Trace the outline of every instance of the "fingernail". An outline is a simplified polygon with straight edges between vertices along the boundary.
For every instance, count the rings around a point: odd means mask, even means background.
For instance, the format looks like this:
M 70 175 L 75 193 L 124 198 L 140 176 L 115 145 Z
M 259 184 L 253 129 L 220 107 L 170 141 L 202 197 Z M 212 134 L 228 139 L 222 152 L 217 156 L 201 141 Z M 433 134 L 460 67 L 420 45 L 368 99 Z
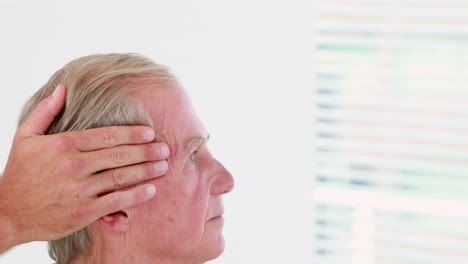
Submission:
M 165 161 L 158 161 L 160 162 L 156 162 L 154 166 L 155 166 L 155 168 L 156 172 L 160 173 L 162 172 L 166 172 L 168 168 L 168 163 Z
M 150 129 L 147 129 L 149 130 L 145 130 L 143 133 L 143 136 L 144 140 L 148 141 L 152 141 L 154 139 L 155 135 L 154 131 Z
M 146 187 L 145 191 L 146 191 L 148 197 L 152 197 L 155 194 L 156 190 L 155 186 L 153 185 L 149 185 L 151 186 Z
M 57 85 L 57 86 L 54 91 L 52 95 L 53 96 L 56 94 L 60 85 L 61 84 Z
M 158 149 L 159 153 L 161 157 L 168 157 L 169 155 L 169 150 L 167 146 L 165 145 L 161 145 L 163 146 L 159 146 Z

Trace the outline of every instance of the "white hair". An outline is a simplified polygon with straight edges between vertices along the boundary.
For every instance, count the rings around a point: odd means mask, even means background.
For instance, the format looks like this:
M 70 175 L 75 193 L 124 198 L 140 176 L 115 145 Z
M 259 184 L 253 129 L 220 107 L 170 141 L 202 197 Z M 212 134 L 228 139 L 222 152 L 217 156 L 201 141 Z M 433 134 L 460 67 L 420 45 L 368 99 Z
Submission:
M 131 96 L 131 91 L 142 85 L 151 85 L 159 88 L 168 87 L 178 82 L 165 66 L 159 65 L 140 55 L 134 54 L 100 54 L 82 57 L 74 60 L 52 75 L 48 82 L 32 96 L 23 108 L 19 118 L 19 126 L 25 121 L 40 101 L 51 95 L 56 86 L 62 83 L 67 87 L 67 94 L 65 107 L 48 129 L 47 134 L 52 134 L 69 131 L 87 129 L 115 125 L 144 125 L 154 127 L 152 120 L 140 101 Z M 86 227 L 64 238 L 49 242 L 49 255 L 59 264 L 66 264 L 78 256 L 87 254 L 92 241 L 92 234 L 90 228 Z

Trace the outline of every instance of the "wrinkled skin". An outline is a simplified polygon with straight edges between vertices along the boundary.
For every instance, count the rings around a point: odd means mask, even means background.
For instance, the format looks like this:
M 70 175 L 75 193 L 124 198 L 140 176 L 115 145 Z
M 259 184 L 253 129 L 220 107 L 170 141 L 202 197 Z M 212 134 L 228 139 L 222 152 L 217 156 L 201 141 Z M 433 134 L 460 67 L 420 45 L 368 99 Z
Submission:
M 102 218 L 91 226 L 95 235 L 91 254 L 76 259 L 73 263 L 125 263 L 192 264 L 203 263 L 219 256 L 224 251 L 224 242 L 222 231 L 224 221 L 222 215 L 224 210 L 221 196 L 233 190 L 234 182 L 232 176 L 210 152 L 207 146 L 208 134 L 195 112 L 188 96 L 182 88 L 156 89 L 148 87 L 137 91 L 136 96 L 142 100 L 153 118 L 157 139 L 166 142 L 170 148 L 169 167 L 167 174 L 163 177 L 148 181 L 157 187 L 158 194 L 165 199 L 153 199 L 141 205 Z

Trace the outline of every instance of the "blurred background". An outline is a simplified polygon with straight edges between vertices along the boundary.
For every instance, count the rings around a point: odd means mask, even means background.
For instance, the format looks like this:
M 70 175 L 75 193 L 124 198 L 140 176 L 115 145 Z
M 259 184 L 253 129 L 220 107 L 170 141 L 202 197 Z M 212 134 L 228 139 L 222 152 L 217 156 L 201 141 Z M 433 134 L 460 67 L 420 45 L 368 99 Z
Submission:
M 468 258 L 468 76 L 468 0 L 346 0 L 278 1 L 254 0 L 92 1 L 52 1 L 1 0 L 0 5 L 0 123 L 0 166 L 4 167 L 15 130 L 18 113 L 25 101 L 57 70 L 72 59 L 93 53 L 138 52 L 173 69 L 191 95 L 200 116 L 211 134 L 210 148 L 235 176 L 236 189 L 225 197 L 226 216 L 225 233 L 227 244 L 225 253 L 210 264 L 261 263 L 372 264 L 467 264 Z M 16 247 L 0 257 L 0 263 L 51 263 L 44 242 L 36 242 Z
M 322 1 L 314 24 L 316 33 L 315 56 L 314 112 L 315 186 L 314 192 L 315 256 L 313 263 L 396 264 L 448 263 L 453 264 L 468 263 L 468 44 L 468 1 L 396 1 L 377 0 L 373 1 Z

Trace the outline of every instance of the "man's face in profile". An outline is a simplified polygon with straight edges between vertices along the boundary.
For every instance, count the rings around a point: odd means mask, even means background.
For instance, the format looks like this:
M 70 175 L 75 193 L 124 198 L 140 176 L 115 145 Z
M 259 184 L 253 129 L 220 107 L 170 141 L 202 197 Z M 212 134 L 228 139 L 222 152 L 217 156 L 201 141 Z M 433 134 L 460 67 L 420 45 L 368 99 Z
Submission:
M 169 166 L 168 173 L 163 177 L 150 181 L 157 187 L 157 194 L 152 200 L 140 206 L 130 209 L 127 213 L 129 228 L 125 235 L 129 243 L 129 247 L 135 247 L 136 251 L 149 256 L 153 256 L 158 259 L 170 259 L 174 264 L 190 260 L 190 263 L 202 263 L 220 255 L 224 248 L 224 240 L 222 235 L 223 219 L 223 205 L 221 195 L 232 190 L 234 183 L 231 174 L 212 156 L 207 147 L 208 134 L 195 112 L 188 96 L 182 88 L 156 89 L 149 87 L 136 91 L 136 97 L 143 102 L 152 116 L 156 132 L 169 146 L 171 154 L 168 160 Z

